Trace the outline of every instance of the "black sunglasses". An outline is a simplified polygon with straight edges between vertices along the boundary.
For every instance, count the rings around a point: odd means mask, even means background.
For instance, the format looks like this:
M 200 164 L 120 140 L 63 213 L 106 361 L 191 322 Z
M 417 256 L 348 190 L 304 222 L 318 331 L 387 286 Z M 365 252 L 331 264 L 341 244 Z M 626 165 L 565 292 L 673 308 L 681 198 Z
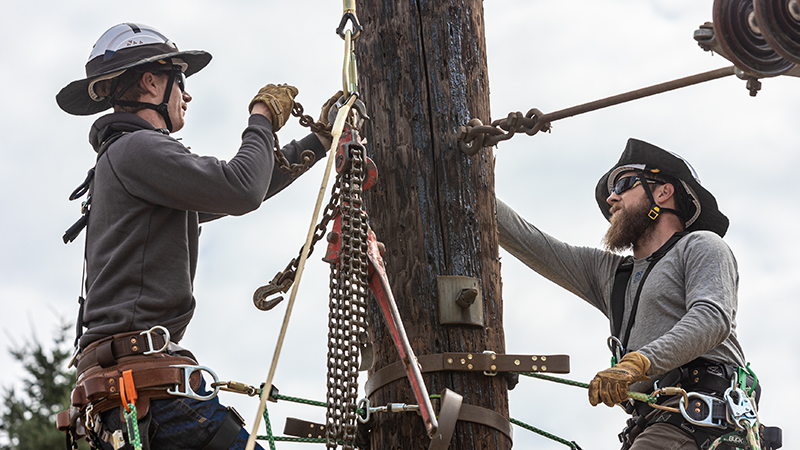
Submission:
M 612 189 L 612 192 L 620 195 L 625 192 L 638 185 L 641 181 L 638 176 L 632 175 L 634 176 L 629 176 L 618 179 Z M 650 180 L 644 179 L 649 183 L 664 184 L 662 182 L 654 180 Z
M 172 69 L 166 70 L 161 71 L 161 73 L 168 74 L 174 79 L 182 93 L 185 92 L 186 78 L 183 72 L 180 67 L 174 66 Z

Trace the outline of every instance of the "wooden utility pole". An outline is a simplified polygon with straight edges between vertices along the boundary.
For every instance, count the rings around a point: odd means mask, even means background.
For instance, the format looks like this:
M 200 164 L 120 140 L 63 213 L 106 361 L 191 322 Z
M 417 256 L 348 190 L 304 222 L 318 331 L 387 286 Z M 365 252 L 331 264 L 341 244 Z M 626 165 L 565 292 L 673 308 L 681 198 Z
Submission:
M 475 116 L 489 123 L 489 91 L 482 0 L 392 0 L 358 2 L 358 16 L 365 29 L 356 44 L 361 95 L 371 119 L 364 127 L 368 151 L 378 166 L 379 178 L 377 185 L 365 193 L 366 209 L 378 239 L 386 245 L 386 269 L 411 345 L 417 356 L 456 352 L 481 354 L 485 351 L 505 353 L 494 188 L 493 156 L 490 148 L 483 149 L 477 157 L 469 158 L 459 150 L 455 130 Z M 463 404 L 483 407 L 508 418 L 507 378 L 487 375 L 482 372 L 440 372 L 425 373 L 423 377 L 430 394 L 438 394 L 447 388 L 463 396 Z M 440 276 L 474 277 L 480 285 L 483 304 L 479 312 L 484 325 L 442 324 L 443 313 L 439 298 Z M 371 440 L 373 449 L 427 449 L 430 442 L 419 416 L 413 413 L 376 414 Z M 512 440 L 492 427 L 472 422 L 458 421 L 451 443 L 451 449 L 510 449 Z M 375 365 L 370 375 L 399 359 L 379 311 L 370 312 L 370 331 L 377 344 Z M 408 380 L 404 378 L 377 388 L 369 397 L 373 407 L 398 402 L 415 403 Z

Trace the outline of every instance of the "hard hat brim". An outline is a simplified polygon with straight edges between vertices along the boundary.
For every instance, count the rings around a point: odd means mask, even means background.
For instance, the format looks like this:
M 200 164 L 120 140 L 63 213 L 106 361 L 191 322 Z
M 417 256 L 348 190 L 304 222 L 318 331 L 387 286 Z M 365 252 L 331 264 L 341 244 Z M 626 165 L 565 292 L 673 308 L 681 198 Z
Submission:
M 700 206 L 700 210 L 693 221 L 686 226 L 687 231 L 707 230 L 714 232 L 723 238 L 726 233 L 729 225 L 729 219 L 719 211 L 716 199 L 711 193 L 702 186 L 690 166 L 681 158 L 670 152 L 643 141 L 630 138 L 618 162 L 600 178 L 595 190 L 595 195 L 598 206 L 606 219 L 610 220 L 611 215 L 610 206 L 606 201 L 611 193 L 609 186 L 615 181 L 612 177 L 619 175 L 626 167 L 630 170 L 637 168 L 647 172 L 659 173 L 679 180 L 685 187 L 688 195 L 696 200 Z
M 82 116 L 91 115 L 104 111 L 112 107 L 107 98 L 96 100 L 92 99 L 89 93 L 89 86 L 92 81 L 110 73 L 122 71 L 141 65 L 169 58 L 181 58 L 188 66 L 184 75 L 188 77 L 200 71 L 213 59 L 210 53 L 198 50 L 189 50 L 158 54 L 122 65 L 118 67 L 111 67 L 104 71 L 85 78 L 71 82 L 56 95 L 56 101 L 60 108 L 69 114 Z

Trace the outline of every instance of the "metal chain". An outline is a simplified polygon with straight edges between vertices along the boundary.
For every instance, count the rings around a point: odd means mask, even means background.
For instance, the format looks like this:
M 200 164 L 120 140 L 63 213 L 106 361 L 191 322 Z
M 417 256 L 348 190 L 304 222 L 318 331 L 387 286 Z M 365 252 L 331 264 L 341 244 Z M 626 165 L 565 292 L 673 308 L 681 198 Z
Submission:
M 281 150 L 277 134 L 273 130 L 274 144 L 273 152 L 279 168 L 282 172 L 290 175 L 296 178 L 309 169 L 315 163 L 315 156 L 312 150 L 304 150 L 301 154 L 301 163 L 290 163 Z M 326 125 L 320 122 L 317 122 L 310 116 L 303 114 L 304 110 L 303 106 L 298 102 L 294 102 L 291 114 L 299 119 L 301 125 L 308 128 L 313 132 L 330 138 L 331 124 Z
M 254 292 L 253 299 L 255 305 L 258 309 L 266 311 L 271 309 L 283 300 L 283 297 L 277 297 L 273 299 L 267 300 L 268 297 L 279 292 L 286 293 L 295 280 L 298 265 L 303 249 L 302 245 L 301 247 L 298 256 L 290 261 L 284 270 L 277 273 L 273 279 L 266 285 L 260 287 Z M 308 252 L 309 257 L 313 252 L 314 245 L 324 237 L 328 224 L 332 218 L 339 202 L 340 192 L 340 183 L 341 173 L 338 174 L 331 190 L 331 196 L 329 201 L 323 211 L 323 215 L 320 221 L 316 226 Z
M 268 297 L 274 294 L 287 292 L 295 280 L 296 272 L 303 249 L 301 246 L 298 256 L 289 262 L 284 270 L 277 273 L 273 279 L 266 285 L 260 287 L 254 292 L 253 299 L 255 306 L 262 311 L 270 310 L 283 300 L 282 296 L 267 300 Z M 277 135 L 273 131 L 274 141 L 274 147 L 273 151 L 280 170 L 294 177 L 298 176 L 307 170 L 315 161 L 315 156 L 312 151 L 306 150 L 301 153 L 302 163 L 298 164 L 290 164 L 288 160 L 280 150 L 280 145 Z M 309 255 L 313 252 L 314 246 L 324 236 L 327 226 L 333 215 L 339 196 L 339 179 L 341 175 L 337 173 L 337 178 L 331 191 L 331 197 L 323 212 L 323 216 L 316 228 L 309 249 Z M 291 114 L 299 118 L 300 124 L 314 132 L 330 138 L 332 125 L 314 121 L 311 116 L 305 115 L 303 106 L 295 101 Z
M 736 74 L 736 69 L 733 65 L 725 68 L 718 69 L 647 87 L 572 107 L 546 114 L 536 108 L 532 108 L 524 115 L 520 112 L 512 112 L 505 118 L 495 120 L 489 125 L 484 125 L 479 118 L 472 118 L 467 125 L 459 127 L 457 134 L 460 149 L 466 154 L 471 156 L 477 154 L 482 148 L 494 146 L 499 142 L 507 140 L 519 132 L 532 136 L 541 131 L 548 132 L 551 128 L 551 122 L 615 105 L 712 80 Z
M 347 146 L 350 150 L 350 167 L 343 168 L 340 180 L 340 207 L 342 222 L 341 237 L 341 254 L 338 264 L 331 264 L 330 286 L 328 352 L 328 382 L 326 422 L 326 447 L 335 450 L 340 441 L 344 450 L 354 449 L 357 430 L 358 363 L 360 343 L 366 332 L 366 310 L 369 293 L 367 275 L 368 266 L 367 251 L 368 239 L 367 216 L 363 209 L 362 185 L 364 178 L 364 157 L 361 146 Z

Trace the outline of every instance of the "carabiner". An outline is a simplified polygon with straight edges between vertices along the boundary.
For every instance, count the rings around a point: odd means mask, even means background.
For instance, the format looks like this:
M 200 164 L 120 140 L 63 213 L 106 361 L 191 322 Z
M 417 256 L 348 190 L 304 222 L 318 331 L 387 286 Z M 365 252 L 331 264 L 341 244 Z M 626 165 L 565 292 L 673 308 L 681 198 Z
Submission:
M 368 423 L 371 417 L 371 413 L 370 402 L 368 398 L 365 397 L 358 401 L 357 410 L 363 411 L 364 415 L 357 414 L 358 421 L 363 424 Z
M 751 427 L 758 421 L 756 411 L 750 399 L 743 390 L 737 387 L 731 387 L 726 390 L 724 397 L 727 404 L 727 420 L 734 425 L 740 430 L 747 430 L 744 423 Z
M 207 401 L 216 397 L 220 390 L 219 379 L 213 370 L 204 366 L 186 365 L 171 365 L 170 367 L 183 369 L 184 373 L 184 391 L 180 391 L 180 385 L 176 384 L 174 389 L 166 391 L 170 394 L 190 398 L 201 401 Z M 190 376 L 197 370 L 208 372 L 212 377 L 214 381 L 211 385 L 214 389 L 213 392 L 206 396 L 202 396 L 193 391 L 190 385 Z
M 612 354 L 611 367 L 621 360 L 625 353 L 625 349 L 622 343 L 617 337 L 612 335 L 608 337 L 607 341 L 607 345 Z

